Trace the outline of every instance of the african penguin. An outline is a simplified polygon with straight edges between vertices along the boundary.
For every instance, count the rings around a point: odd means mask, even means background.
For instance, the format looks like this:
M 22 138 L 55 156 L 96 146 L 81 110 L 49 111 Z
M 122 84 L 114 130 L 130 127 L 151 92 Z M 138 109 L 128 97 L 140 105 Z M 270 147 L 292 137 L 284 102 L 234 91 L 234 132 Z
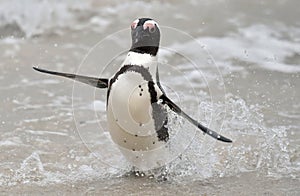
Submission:
M 65 77 L 85 83 L 98 88 L 108 88 L 107 95 L 107 112 L 108 128 L 113 142 L 117 144 L 120 150 L 127 160 L 134 166 L 142 171 L 163 166 L 169 154 L 166 144 L 169 140 L 167 107 L 179 115 L 186 119 L 205 133 L 220 141 L 227 142 L 232 142 L 231 140 L 209 129 L 198 122 L 185 113 L 174 103 L 169 99 L 160 84 L 157 65 L 157 53 L 159 49 L 160 37 L 160 30 L 157 22 L 149 18 L 141 18 L 133 21 L 131 25 L 131 31 L 132 45 L 124 61 L 117 72 L 110 79 L 102 78 L 97 78 L 45 70 L 34 67 L 34 69 L 41 72 Z

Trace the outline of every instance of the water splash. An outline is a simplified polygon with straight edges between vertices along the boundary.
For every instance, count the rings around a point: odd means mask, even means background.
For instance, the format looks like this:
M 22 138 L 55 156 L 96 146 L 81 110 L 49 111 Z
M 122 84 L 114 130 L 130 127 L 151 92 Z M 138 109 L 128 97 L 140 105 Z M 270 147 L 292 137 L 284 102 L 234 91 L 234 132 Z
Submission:
M 29 37 L 43 33 L 47 29 L 55 27 L 62 27 L 75 25 L 76 17 L 75 13 L 88 8 L 88 4 L 78 1 L 48 1 L 30 0 L 30 2 L 21 2 L 17 0 L 10 1 L 0 1 L 0 34 L 5 36 L 9 36 L 13 35 L 17 37 Z
M 292 153 L 296 150 L 291 148 L 287 134 L 289 127 L 281 126 L 267 127 L 264 123 L 263 115 L 260 112 L 261 107 L 257 105 L 248 106 L 243 99 L 229 95 L 227 105 L 229 105 L 231 112 L 227 113 L 223 130 L 226 134 L 230 134 L 234 141 L 232 145 L 225 145 L 222 143 L 216 142 L 206 136 L 203 140 L 203 134 L 198 134 L 188 149 L 176 160 L 169 166 L 169 172 L 171 177 L 175 179 L 188 176 L 192 176 L 196 178 L 205 179 L 213 177 L 220 177 L 237 175 L 244 172 L 256 172 L 267 175 L 277 177 L 286 175 L 292 172 L 296 169 L 291 162 Z M 209 149 L 208 151 L 203 149 Z

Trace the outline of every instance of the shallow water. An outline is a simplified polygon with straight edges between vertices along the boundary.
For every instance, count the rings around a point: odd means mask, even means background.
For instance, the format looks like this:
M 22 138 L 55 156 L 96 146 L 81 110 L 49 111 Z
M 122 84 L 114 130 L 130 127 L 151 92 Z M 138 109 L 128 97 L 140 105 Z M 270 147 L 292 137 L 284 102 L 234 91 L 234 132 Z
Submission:
M 299 187 L 300 157 L 300 113 L 299 94 L 300 74 L 300 28 L 298 6 L 298 1 L 260 1 L 250 2 L 232 1 L 174 1 L 170 3 L 164 1 L 146 2 L 101 1 L 88 1 L 84 3 L 77 1 L 52 2 L 33 0 L 25 2 L 15 1 L 0 1 L 0 47 L 1 55 L 0 67 L 2 71 L 0 78 L 0 190 L 4 193 L 32 193 L 83 194 L 144 194 L 239 195 L 298 195 L 300 191 Z M 118 67 L 130 45 L 129 25 L 136 17 L 149 16 L 156 19 L 160 25 L 162 33 L 162 47 L 159 54 L 160 72 L 161 81 L 169 96 L 188 113 L 213 129 L 234 140 L 232 144 L 219 143 L 200 133 L 185 121 L 173 115 L 172 126 L 174 137 L 172 147 L 175 153 L 180 154 L 167 167 L 169 175 L 167 182 L 158 182 L 156 177 L 160 172 L 155 173 L 154 178 L 124 176 L 130 168 L 111 141 L 107 131 L 105 110 L 106 90 L 96 89 L 65 79 L 43 75 L 32 70 L 33 65 L 53 70 L 105 77 L 111 76 Z

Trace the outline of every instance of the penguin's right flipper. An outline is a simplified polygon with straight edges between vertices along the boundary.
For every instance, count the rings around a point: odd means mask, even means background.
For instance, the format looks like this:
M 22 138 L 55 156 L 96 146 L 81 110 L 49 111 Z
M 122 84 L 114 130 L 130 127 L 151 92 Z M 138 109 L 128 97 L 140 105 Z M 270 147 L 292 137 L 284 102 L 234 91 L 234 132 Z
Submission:
M 35 67 L 32 68 L 35 70 L 44 73 L 60 76 L 75 80 L 98 88 L 107 88 L 109 80 L 104 78 L 99 78 L 84 76 L 74 74 L 64 73 L 42 69 Z
M 168 105 L 169 108 L 179 115 L 183 117 L 189 121 L 191 123 L 200 129 L 203 133 L 207 134 L 212 137 L 223 142 L 231 143 L 232 141 L 232 140 L 225 137 L 210 129 L 204 126 L 195 120 L 187 114 L 181 110 L 181 108 L 174 103 L 164 94 L 160 96 L 160 99 L 162 99 L 162 103 Z

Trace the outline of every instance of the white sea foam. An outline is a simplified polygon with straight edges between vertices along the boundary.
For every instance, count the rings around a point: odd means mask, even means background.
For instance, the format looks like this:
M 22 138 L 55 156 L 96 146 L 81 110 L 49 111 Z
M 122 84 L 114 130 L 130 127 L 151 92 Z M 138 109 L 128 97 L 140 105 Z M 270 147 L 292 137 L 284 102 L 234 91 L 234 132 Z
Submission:
M 250 64 L 264 69 L 286 73 L 296 73 L 300 72 L 300 64 L 289 63 L 287 59 L 300 54 L 300 46 L 291 35 L 291 39 L 282 39 L 282 36 L 288 33 L 292 35 L 300 35 L 300 28 L 293 28 L 291 29 L 280 25 L 278 28 L 270 27 L 263 25 L 253 25 L 248 27 L 240 29 L 235 33 L 230 33 L 229 35 L 222 37 L 200 37 L 185 43 L 179 43 L 168 46 L 181 54 L 187 54 L 193 57 L 194 62 L 199 61 L 199 55 L 200 51 L 195 52 L 195 49 L 202 48 L 208 52 L 207 56 L 211 54 L 216 64 L 220 69 L 225 70 L 224 73 L 229 73 L 232 71 L 241 71 Z M 162 50 L 160 56 L 164 59 L 168 58 L 173 54 L 170 51 Z M 197 63 L 197 65 L 205 68 L 211 66 L 209 62 L 205 63 Z
M 233 65 L 233 60 L 237 59 L 241 61 L 241 66 L 247 66 L 242 63 L 253 64 L 261 68 L 269 70 L 287 73 L 296 73 L 300 72 L 300 66 L 296 64 L 289 64 L 285 61 L 289 57 L 300 53 L 300 45 L 292 40 L 281 39 L 280 36 L 285 33 L 278 29 L 272 29 L 269 27 L 262 25 L 255 25 L 242 29 L 240 29 L 238 33 L 234 33 L 228 36 L 219 38 L 210 37 L 198 38 L 197 40 L 201 43 L 205 44 L 216 60 L 218 65 L 235 66 L 237 65 Z M 300 31 L 300 29 L 294 29 L 294 31 Z
M 48 134 L 52 135 L 67 136 L 68 136 L 68 134 L 63 132 L 48 131 L 42 131 L 30 130 L 26 130 L 24 131 L 31 134 L 40 135 L 50 135 Z
M 42 33 L 45 29 L 53 27 L 58 27 L 71 26 L 75 24 L 74 21 L 76 18 L 76 11 L 85 9 L 89 6 L 87 3 L 80 1 L 56 1 L 58 0 L 50 1 L 30 0 L 26 1 L 13 0 L 9 1 L 0 1 L 0 27 L 7 25 L 15 26 L 15 30 L 19 29 L 25 36 L 29 37 L 33 35 Z

